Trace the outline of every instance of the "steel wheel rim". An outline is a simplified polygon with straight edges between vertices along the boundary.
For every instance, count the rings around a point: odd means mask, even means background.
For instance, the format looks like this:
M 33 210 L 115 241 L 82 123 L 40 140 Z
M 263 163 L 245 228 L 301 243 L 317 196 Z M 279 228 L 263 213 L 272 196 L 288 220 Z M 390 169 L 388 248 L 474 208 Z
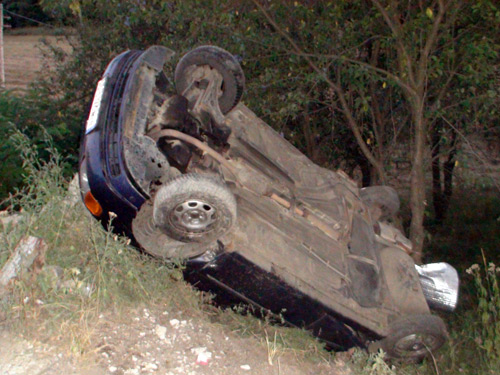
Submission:
M 192 199 L 178 204 L 173 210 L 171 216 L 174 225 L 177 227 L 187 231 L 198 231 L 196 232 L 207 230 L 216 220 L 215 216 L 216 212 L 215 208 L 209 203 L 199 200 Z
M 398 340 L 395 345 L 395 349 L 397 353 L 402 354 L 408 353 L 412 356 L 419 356 L 428 352 L 434 348 L 437 340 L 434 336 L 417 333 L 415 333 L 406 336 Z

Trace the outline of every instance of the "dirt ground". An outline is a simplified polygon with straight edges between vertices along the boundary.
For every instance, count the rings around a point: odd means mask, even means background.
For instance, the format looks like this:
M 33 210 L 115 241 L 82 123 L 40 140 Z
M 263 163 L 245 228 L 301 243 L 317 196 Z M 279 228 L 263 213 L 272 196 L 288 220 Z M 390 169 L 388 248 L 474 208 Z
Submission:
M 8 89 L 22 89 L 26 88 L 28 84 L 32 82 L 40 72 L 43 67 L 43 54 L 42 49 L 43 45 L 42 41 L 45 40 L 49 43 L 63 48 L 67 51 L 71 50 L 70 46 L 64 38 L 60 37 L 45 35 L 14 35 L 6 33 L 4 37 L 5 80 L 5 87 Z
M 25 339 L 4 329 L 0 331 L 0 374 L 7 375 L 53 375 L 60 374 L 93 375 L 105 374 L 122 375 L 156 374 L 169 375 L 233 375 L 237 374 L 272 375 L 348 375 L 352 373 L 340 358 L 333 363 L 326 360 L 317 364 L 303 359 L 293 351 L 277 350 L 271 345 L 263 344 L 253 337 L 245 338 L 227 330 L 224 326 L 208 322 L 206 318 L 186 318 L 182 312 L 143 309 L 132 311 L 118 319 L 111 314 L 102 314 L 91 337 L 93 350 L 83 358 L 71 354 L 71 348 L 47 344 Z

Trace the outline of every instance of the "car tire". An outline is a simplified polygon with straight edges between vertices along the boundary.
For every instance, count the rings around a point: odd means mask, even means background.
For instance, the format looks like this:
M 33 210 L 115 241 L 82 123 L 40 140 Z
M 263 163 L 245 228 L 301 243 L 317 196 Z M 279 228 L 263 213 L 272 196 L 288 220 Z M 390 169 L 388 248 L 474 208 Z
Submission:
M 210 243 L 221 237 L 231 229 L 236 220 L 237 211 L 235 197 L 226 185 L 218 177 L 190 173 L 175 178 L 161 187 L 155 197 L 153 215 L 155 225 L 161 229 L 166 235 L 175 240 L 183 242 Z
M 176 66 L 175 73 L 175 83 L 178 94 L 182 96 L 188 85 L 188 81 L 186 76 L 186 72 L 188 68 L 194 65 L 208 65 L 222 75 L 223 81 L 222 95 L 219 99 L 219 106 L 222 114 L 226 114 L 238 104 L 243 94 L 245 83 L 245 79 L 243 71 L 239 63 L 233 55 L 224 49 L 214 46 L 201 46 L 185 54 Z
M 184 260 L 196 257 L 211 249 L 212 247 L 205 244 L 193 243 L 186 243 L 174 240 L 170 238 L 164 233 L 154 224 L 153 215 L 153 204 L 149 201 L 144 203 L 132 222 L 132 232 L 135 239 L 139 246 L 147 253 L 155 257 L 172 260 Z M 217 244 L 215 241 L 212 248 L 217 248 Z
M 364 203 L 371 207 L 378 206 L 382 211 L 382 218 L 387 218 L 393 216 L 397 214 L 400 208 L 400 201 L 399 196 L 395 189 L 391 187 L 387 186 L 371 186 L 360 189 L 360 197 Z
M 421 314 L 419 315 L 411 315 L 402 317 L 395 321 L 390 326 L 390 332 L 388 336 L 377 342 L 373 343 L 368 347 L 371 352 L 376 352 L 381 349 L 386 353 L 388 358 L 395 359 L 401 359 L 408 362 L 419 362 L 428 355 L 438 349 L 447 341 L 448 337 L 446 327 L 442 319 L 437 316 L 429 314 Z

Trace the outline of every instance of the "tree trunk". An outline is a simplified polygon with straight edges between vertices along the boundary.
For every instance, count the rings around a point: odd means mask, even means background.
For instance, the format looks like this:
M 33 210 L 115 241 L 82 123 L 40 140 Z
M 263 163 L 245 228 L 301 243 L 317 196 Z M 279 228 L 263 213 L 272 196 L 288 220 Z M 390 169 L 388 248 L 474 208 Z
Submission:
M 454 145 L 448 156 L 448 158 L 443 167 L 443 180 L 444 178 L 443 185 L 444 183 L 443 190 L 444 199 L 443 206 L 443 220 L 445 219 L 448 211 L 450 201 L 453 191 L 453 173 L 455 165 L 456 159 L 455 161 L 456 151 L 456 133 L 454 133 Z
M 425 202 L 425 179 L 424 160 L 426 144 L 426 124 L 423 111 L 422 101 L 418 100 L 412 103 L 412 108 L 414 120 L 415 131 L 414 150 L 411 177 L 410 205 L 412 213 L 412 217 L 410 225 L 410 238 L 412 242 L 412 256 L 416 263 L 421 263 L 422 259 L 422 254 L 425 236 L 424 226 Z
M 439 159 L 440 151 L 440 136 L 437 128 L 433 133 L 432 150 L 432 158 L 433 194 L 433 203 L 435 219 L 438 225 L 442 225 L 443 221 L 445 220 L 453 190 L 453 172 L 455 165 L 457 135 L 456 131 L 452 133 L 451 148 L 448 154 L 448 158 L 442 165 Z
M 442 222 L 444 215 L 444 204 L 442 188 L 441 177 L 440 149 L 440 139 L 439 128 L 436 123 L 436 127 L 433 132 L 432 137 L 432 185 L 433 205 L 434 209 L 435 219 L 438 224 Z
M 362 156 L 361 154 L 357 161 L 361 171 L 362 175 L 362 187 L 367 187 L 372 185 L 372 166 L 367 159 Z

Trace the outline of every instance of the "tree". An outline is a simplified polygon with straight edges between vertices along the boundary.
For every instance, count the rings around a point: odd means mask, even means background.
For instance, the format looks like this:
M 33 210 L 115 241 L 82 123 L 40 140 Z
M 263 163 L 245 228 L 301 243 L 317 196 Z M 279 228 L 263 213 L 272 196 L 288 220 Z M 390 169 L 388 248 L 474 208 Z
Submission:
M 316 161 L 327 167 L 362 168 L 364 184 L 385 182 L 395 144 L 404 138 L 410 146 L 412 177 L 410 205 L 412 212 L 410 231 L 416 259 L 420 259 L 425 235 L 424 228 L 427 183 L 424 172 L 431 169 L 426 157 L 433 145 L 435 173 L 441 179 L 444 170 L 452 177 L 455 147 L 466 132 L 469 120 L 482 118 L 492 110 L 478 110 L 478 97 L 499 100 L 494 72 L 498 62 L 495 27 L 498 23 L 498 6 L 491 0 L 472 2 L 457 0 L 402 2 L 391 0 L 315 1 L 311 0 L 266 2 L 198 0 L 170 1 L 114 1 L 89 0 L 60 2 L 45 0 L 44 4 L 60 12 L 63 5 L 73 13 L 78 38 L 72 58 L 63 61 L 57 77 L 46 87 L 54 97 L 61 98 L 83 118 L 97 80 L 110 58 L 124 49 L 139 48 L 152 44 L 164 44 L 181 53 L 201 44 L 217 44 L 241 56 L 248 83 L 245 101 L 262 117 Z M 447 182 L 438 188 L 443 192 L 452 186 Z M 448 164 L 438 163 L 438 157 L 449 158 Z
M 407 133 L 412 139 L 411 186 L 410 203 L 412 215 L 410 227 L 410 235 L 413 245 L 414 258 L 420 262 L 425 237 L 424 220 L 426 205 L 426 155 L 429 149 L 429 139 L 432 132 L 439 134 L 442 126 L 446 110 L 441 107 L 444 101 L 471 100 L 471 96 L 478 94 L 479 89 L 476 84 L 474 92 L 463 95 L 463 88 L 456 90 L 466 79 L 474 79 L 484 84 L 493 78 L 495 70 L 488 68 L 493 63 L 498 64 L 497 44 L 490 36 L 498 22 L 499 9 L 492 1 L 482 1 L 474 4 L 457 0 L 421 1 L 417 3 L 404 3 L 397 1 L 341 2 L 329 7 L 343 11 L 345 29 L 349 29 L 349 23 L 364 31 L 363 42 L 358 46 L 351 44 L 356 53 L 334 53 L 329 56 L 315 50 L 286 31 L 290 27 L 279 23 L 275 20 L 277 11 L 254 0 L 256 5 L 276 31 L 287 41 L 297 55 L 304 57 L 312 69 L 327 83 L 338 99 L 338 110 L 344 117 L 365 157 L 376 170 L 380 180 L 384 181 L 384 162 L 382 153 L 376 154 L 376 149 L 369 147 L 363 136 L 364 125 L 359 110 L 353 102 L 359 101 L 371 108 L 374 119 L 372 129 L 379 139 L 383 136 L 384 123 L 376 120 L 380 115 L 381 102 L 368 95 L 374 84 L 384 79 L 394 88 L 404 100 L 405 110 L 409 118 Z M 445 166 L 444 200 L 449 198 L 457 139 L 455 130 Z M 346 85 L 342 78 L 351 76 L 352 68 L 367 79 L 365 85 L 355 92 L 356 100 L 351 100 L 351 85 Z M 481 40 L 480 53 L 469 45 L 458 46 L 464 39 Z M 332 22 L 332 35 L 343 34 L 338 19 L 336 23 Z M 470 68 L 471 61 L 486 70 L 481 74 Z M 464 126 L 463 120 L 454 124 L 444 121 L 453 128 Z M 434 137 L 434 157 L 440 151 L 438 143 Z M 440 173 L 437 158 L 434 162 L 434 175 Z M 438 185 L 435 179 L 435 199 L 439 202 Z M 486 87 L 488 95 L 497 98 L 497 93 L 491 94 L 491 88 Z M 446 202 L 438 213 L 442 215 Z M 481 27 L 477 28 L 478 22 L 485 22 Z M 375 50 L 372 41 L 377 38 Z

